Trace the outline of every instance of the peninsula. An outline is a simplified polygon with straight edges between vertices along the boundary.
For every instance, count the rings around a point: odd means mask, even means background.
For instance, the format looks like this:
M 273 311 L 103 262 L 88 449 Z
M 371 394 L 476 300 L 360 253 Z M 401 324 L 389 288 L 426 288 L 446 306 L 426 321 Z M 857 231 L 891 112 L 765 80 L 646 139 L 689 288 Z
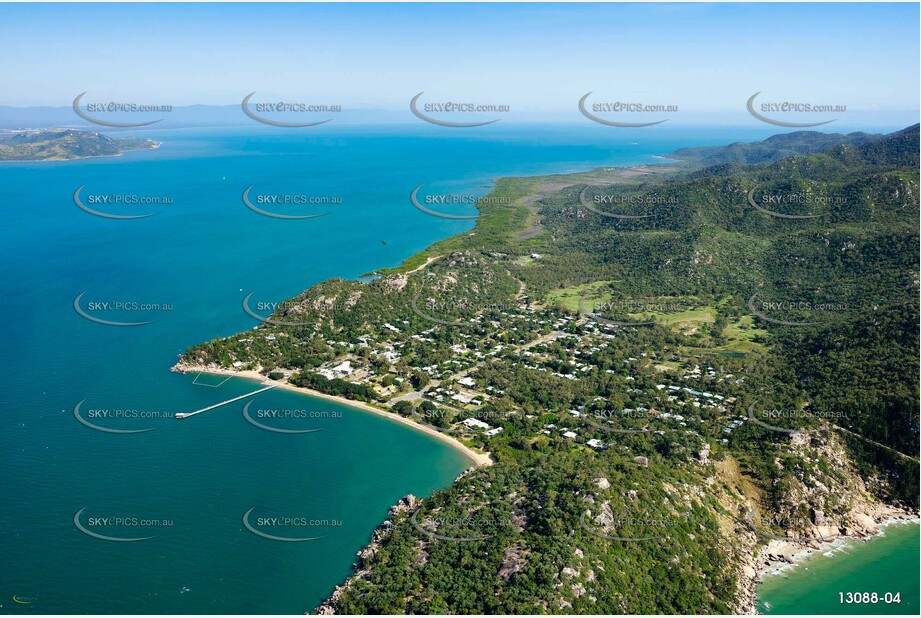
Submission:
M 47 129 L 42 130 L 0 131 L 0 162 L 9 161 L 60 161 L 103 156 L 119 156 L 127 151 L 158 148 L 160 143 L 150 139 L 132 138 L 116 138 L 97 132 L 68 129 Z
M 774 138 L 749 147 L 699 152 L 685 162 L 542 177 L 498 179 L 472 231 L 446 239 L 369 281 L 328 280 L 283 303 L 251 331 L 189 347 L 174 369 L 240 373 L 349 400 L 447 437 L 475 453 L 489 453 L 493 465 L 477 467 L 429 498 L 404 498 L 356 561 L 356 574 L 317 610 L 321 613 L 592 613 L 596 614 L 753 613 L 754 587 L 764 569 L 838 537 L 874 535 L 883 520 L 915 517 L 918 509 L 918 338 L 918 302 L 919 134 L 917 125 L 886 136 L 797 133 L 795 140 Z

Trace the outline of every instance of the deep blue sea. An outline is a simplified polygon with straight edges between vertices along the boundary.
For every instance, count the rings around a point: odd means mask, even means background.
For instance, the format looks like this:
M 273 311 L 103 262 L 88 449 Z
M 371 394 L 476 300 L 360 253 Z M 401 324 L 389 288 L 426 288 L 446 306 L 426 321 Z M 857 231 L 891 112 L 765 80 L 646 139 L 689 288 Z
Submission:
M 288 392 L 269 391 L 255 397 L 260 406 L 342 413 L 304 423 L 320 432 L 278 435 L 245 422 L 242 401 L 181 422 L 168 418 L 124 418 L 131 415 L 192 410 L 256 389 L 254 382 L 176 375 L 168 370 L 188 345 L 252 328 L 259 322 L 242 311 L 242 298 L 278 302 L 330 277 L 354 278 L 380 267 L 396 265 L 435 241 L 469 229 L 473 223 L 431 217 L 413 208 L 407 196 L 420 183 L 426 191 L 486 194 L 492 177 L 586 170 L 592 167 L 661 162 L 653 157 L 683 147 L 764 138 L 770 130 L 650 129 L 627 131 L 602 127 L 485 127 L 475 130 L 412 125 L 324 127 L 299 130 L 252 127 L 232 129 L 133 131 L 126 134 L 163 141 L 160 149 L 79 161 L 0 164 L 0 260 L 2 264 L 0 411 L 0 613 L 301 613 L 311 610 L 349 575 L 351 562 L 394 502 L 409 492 L 421 497 L 448 485 L 468 464 L 457 451 L 414 430 L 370 414 Z M 241 193 L 252 185 L 252 195 L 334 196 L 341 204 L 278 207 L 283 214 L 329 213 L 320 218 L 289 220 L 261 216 L 243 205 Z M 90 215 L 76 206 L 72 195 L 80 186 L 83 203 L 101 195 L 169 198 L 157 205 L 96 203 L 93 208 L 115 214 L 157 214 L 143 219 L 113 220 Z M 247 511 L 260 528 L 277 536 L 321 538 L 304 542 L 273 541 L 251 533 L 242 523 Z M 82 415 L 107 428 L 153 430 L 127 434 L 100 432 L 77 422 L 73 410 L 80 401 Z M 80 294 L 79 308 L 103 320 L 153 322 L 133 327 L 102 325 L 79 316 L 73 303 Z M 104 537 L 149 539 L 141 541 L 102 540 L 81 532 L 77 524 Z

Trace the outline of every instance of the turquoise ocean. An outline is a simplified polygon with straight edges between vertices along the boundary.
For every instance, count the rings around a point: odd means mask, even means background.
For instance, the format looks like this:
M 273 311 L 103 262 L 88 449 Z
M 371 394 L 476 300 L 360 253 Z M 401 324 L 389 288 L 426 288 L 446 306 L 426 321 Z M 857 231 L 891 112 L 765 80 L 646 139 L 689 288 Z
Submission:
M 758 589 L 758 612 L 766 614 L 886 614 L 919 615 L 919 528 L 917 524 L 884 526 L 882 535 L 865 540 L 848 539 L 836 542 L 834 549 L 827 547 L 798 562 L 796 566 L 779 574 L 767 577 Z

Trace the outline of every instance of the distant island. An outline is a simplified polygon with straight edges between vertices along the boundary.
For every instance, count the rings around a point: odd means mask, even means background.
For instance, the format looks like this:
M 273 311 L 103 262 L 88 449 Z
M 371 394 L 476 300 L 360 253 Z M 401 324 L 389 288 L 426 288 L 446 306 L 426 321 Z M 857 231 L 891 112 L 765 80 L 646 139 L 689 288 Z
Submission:
M 129 137 L 125 138 L 114 138 L 98 132 L 64 129 L 0 131 L 0 161 L 59 161 L 104 156 L 118 156 L 127 151 L 158 148 L 160 143 L 153 140 Z

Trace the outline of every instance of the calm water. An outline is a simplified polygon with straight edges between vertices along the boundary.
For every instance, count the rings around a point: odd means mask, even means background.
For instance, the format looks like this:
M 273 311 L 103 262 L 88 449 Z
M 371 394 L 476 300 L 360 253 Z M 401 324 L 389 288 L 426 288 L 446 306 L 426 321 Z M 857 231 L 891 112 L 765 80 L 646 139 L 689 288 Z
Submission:
M 895 614 L 919 615 L 919 526 L 913 525 L 887 526 L 884 535 L 865 542 L 847 541 L 841 550 L 827 556 L 817 552 L 797 565 L 795 569 L 767 578 L 758 590 L 758 608 L 760 613 L 779 614 Z M 875 603 L 842 604 L 839 595 L 841 593 L 878 593 L 879 601 Z M 894 602 L 894 593 L 900 593 L 899 603 Z M 891 593 L 890 602 L 886 604 L 885 593 Z
M 305 410 L 328 418 L 287 421 L 289 426 L 323 431 L 288 436 L 259 429 L 243 420 L 241 401 L 179 423 L 171 418 L 93 418 L 97 426 L 153 431 L 114 435 L 78 424 L 72 411 L 79 401 L 85 419 L 95 410 L 190 411 L 255 389 L 254 383 L 185 377 L 168 372 L 178 353 L 196 342 L 249 329 L 259 323 L 242 311 L 241 299 L 252 291 L 254 301 L 279 301 L 331 276 L 353 278 L 381 266 L 394 265 L 438 239 L 466 230 L 473 224 L 430 217 L 409 206 L 408 192 L 424 182 L 426 190 L 485 193 L 492 177 L 656 161 L 651 157 L 679 147 L 765 137 L 766 133 L 648 131 L 628 133 L 587 128 L 460 131 L 410 125 L 385 129 L 319 127 L 304 133 L 260 128 L 135 133 L 164 141 L 162 148 L 113 158 L 53 163 L 0 164 L 2 290 L 0 406 L 0 611 L 7 613 L 300 613 L 311 609 L 348 575 L 355 555 L 393 502 L 408 493 L 424 496 L 446 485 L 468 464 L 456 451 L 417 432 L 378 417 L 295 394 L 273 391 L 256 396 L 255 406 Z M 328 212 L 327 217 L 279 221 L 246 210 L 240 193 L 252 184 L 255 194 L 300 194 L 338 197 L 340 205 L 287 212 Z M 169 197 L 172 203 L 149 206 L 94 206 L 118 214 L 160 212 L 143 220 L 108 220 L 78 210 L 71 195 L 84 184 L 82 196 L 110 194 Z M 256 528 L 279 537 L 322 537 L 306 543 L 265 540 L 243 527 L 243 514 L 251 510 Z M 100 319 L 154 322 L 138 327 L 105 326 L 80 317 L 72 305 L 81 292 L 80 307 Z M 92 309 L 95 302 L 160 304 L 158 311 L 109 311 Z M 105 541 L 80 533 L 73 519 L 102 536 L 151 539 L 133 542 Z M 278 525 L 260 518 L 290 518 L 294 524 Z

